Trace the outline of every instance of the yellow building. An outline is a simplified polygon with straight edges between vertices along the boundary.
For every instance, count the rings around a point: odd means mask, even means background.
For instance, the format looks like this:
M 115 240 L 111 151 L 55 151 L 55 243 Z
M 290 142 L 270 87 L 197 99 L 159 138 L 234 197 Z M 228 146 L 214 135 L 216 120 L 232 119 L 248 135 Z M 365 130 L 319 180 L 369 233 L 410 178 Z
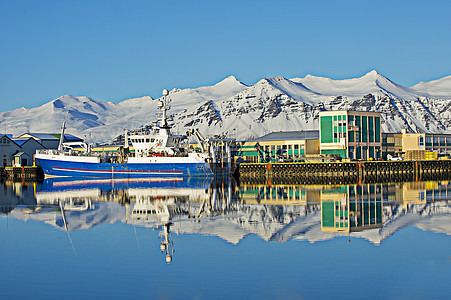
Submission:
M 447 155 L 451 154 L 451 134 L 440 134 L 418 133 L 407 133 L 404 128 L 400 133 L 382 133 L 382 152 L 384 159 L 389 154 L 393 156 L 401 156 L 408 160 L 417 159 L 415 160 L 430 159 L 436 159 L 438 154 L 443 155 Z

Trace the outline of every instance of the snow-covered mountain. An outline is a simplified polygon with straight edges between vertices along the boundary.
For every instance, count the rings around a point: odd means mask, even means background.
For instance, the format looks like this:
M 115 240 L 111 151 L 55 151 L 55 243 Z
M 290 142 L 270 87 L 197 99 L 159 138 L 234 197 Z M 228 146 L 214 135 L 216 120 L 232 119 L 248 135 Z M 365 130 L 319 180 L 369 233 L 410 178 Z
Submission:
M 395 98 L 399 98 L 411 100 L 416 99 L 419 97 L 426 97 L 429 95 L 397 84 L 380 74 L 374 70 L 359 78 L 343 80 L 334 80 L 327 78 L 319 77 L 308 75 L 304 78 L 294 78 L 290 81 L 298 82 L 319 93 L 325 96 L 335 96 L 340 95 L 351 98 L 361 98 L 370 93 L 375 96 L 383 97 L 387 95 L 390 95 Z
M 229 134 L 238 138 L 249 138 L 256 137 L 275 131 L 318 129 L 318 113 L 322 110 L 336 110 L 341 109 L 378 111 L 382 112 L 382 127 L 385 132 L 400 131 L 403 127 L 413 132 L 451 133 L 451 76 L 428 82 L 422 82 L 410 88 L 397 84 L 375 71 L 371 71 L 360 78 L 337 80 L 309 75 L 303 78 L 287 79 L 281 76 L 262 79 L 254 85 L 248 86 L 231 76 L 213 86 L 201 87 L 193 89 L 173 89 L 170 94 L 175 133 L 184 133 L 191 128 L 197 128 L 205 135 Z M 1 126 L 15 136 L 27 132 L 59 132 L 63 119 L 67 119 L 68 133 L 83 137 L 90 142 L 109 142 L 115 137 L 123 133 L 124 128 L 134 129 L 156 121 L 157 101 L 149 97 L 131 99 L 116 103 L 94 100 L 88 97 L 78 97 L 66 95 L 38 107 L 29 109 L 21 108 L 11 111 L 0 113 Z
M 416 91 L 421 91 L 426 93 L 429 97 L 438 98 L 448 98 L 449 100 L 451 93 L 451 76 L 448 76 L 443 78 L 435 80 L 428 82 L 421 82 L 410 88 Z
M 413 88 L 408 88 L 394 83 L 374 70 L 359 78 L 343 80 L 336 80 L 308 75 L 304 78 L 295 78 L 290 80 L 280 76 L 265 78 L 227 99 L 205 102 L 187 109 L 175 116 L 176 128 L 180 131 L 194 125 L 202 131 L 210 134 L 235 133 L 238 138 L 257 137 L 275 131 L 284 131 L 308 129 L 318 129 L 318 115 L 321 110 L 337 110 L 342 109 L 357 110 L 378 111 L 382 112 L 382 124 L 384 132 L 395 132 L 405 128 L 413 132 L 451 132 L 451 80 L 428 86 L 427 93 Z M 450 92 L 446 95 L 446 82 Z M 443 96 L 439 98 L 434 98 L 438 94 Z

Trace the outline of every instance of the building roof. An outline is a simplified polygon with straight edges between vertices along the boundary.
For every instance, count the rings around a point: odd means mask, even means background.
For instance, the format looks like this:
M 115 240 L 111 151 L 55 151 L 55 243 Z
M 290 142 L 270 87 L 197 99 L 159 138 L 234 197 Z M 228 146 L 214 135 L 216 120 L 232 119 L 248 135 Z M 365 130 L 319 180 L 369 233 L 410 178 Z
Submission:
M 286 140 L 294 140 L 315 139 L 319 139 L 319 131 L 317 130 L 310 130 L 306 131 L 295 131 L 277 132 L 273 132 L 259 138 L 255 139 L 255 141 L 265 141 Z
M 29 140 L 29 138 L 25 139 L 13 139 L 11 140 L 17 144 L 17 145 L 22 146 L 23 144 Z
M 105 145 L 100 145 L 92 146 L 92 148 L 106 148 L 117 147 L 115 148 L 121 147 L 125 147 L 125 145 L 123 144 L 103 144 Z M 129 147 L 133 146 L 132 145 L 130 142 Z
M 23 152 L 19 152 L 13 155 L 16 156 L 23 156 L 21 155 L 29 156 L 27 153 Z
M 36 139 L 43 140 L 60 140 L 54 136 L 55 135 L 44 133 L 25 133 L 21 135 L 17 138 L 32 137 Z
M 18 137 L 20 138 L 24 136 L 30 136 L 36 139 L 43 140 L 59 140 L 61 134 L 39 133 L 25 133 Z M 66 141 L 83 141 L 83 139 L 82 139 L 70 134 L 64 134 L 65 140 Z
M 357 110 L 348 110 L 344 109 L 346 110 L 322 110 L 318 113 L 322 114 L 326 113 L 327 114 L 333 113 L 332 114 L 336 113 L 340 113 L 340 114 L 344 113 L 349 114 L 347 113 L 356 114 L 381 114 L 381 112 L 379 111 L 375 111 Z

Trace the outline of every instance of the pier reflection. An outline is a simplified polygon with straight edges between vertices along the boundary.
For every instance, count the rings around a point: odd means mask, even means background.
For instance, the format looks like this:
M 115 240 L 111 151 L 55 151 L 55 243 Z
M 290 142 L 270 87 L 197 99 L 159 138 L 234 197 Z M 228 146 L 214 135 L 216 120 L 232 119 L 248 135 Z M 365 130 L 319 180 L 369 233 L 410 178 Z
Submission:
M 375 244 L 379 244 L 395 232 L 407 226 L 415 226 L 421 229 L 451 234 L 451 181 L 439 181 L 330 185 L 238 184 L 231 178 L 214 179 L 210 178 L 150 178 L 144 179 L 103 179 L 81 180 L 48 179 L 41 183 L 23 183 L 5 182 L 1 185 L 0 200 L 1 214 L 21 220 L 37 220 L 70 232 L 116 222 L 158 230 L 160 247 L 166 262 L 171 263 L 175 252 L 176 236 L 182 234 L 197 234 L 217 236 L 233 244 L 238 243 L 249 234 L 255 234 L 266 241 L 283 242 L 291 240 L 306 240 L 313 242 L 330 239 L 340 236 L 363 238 Z

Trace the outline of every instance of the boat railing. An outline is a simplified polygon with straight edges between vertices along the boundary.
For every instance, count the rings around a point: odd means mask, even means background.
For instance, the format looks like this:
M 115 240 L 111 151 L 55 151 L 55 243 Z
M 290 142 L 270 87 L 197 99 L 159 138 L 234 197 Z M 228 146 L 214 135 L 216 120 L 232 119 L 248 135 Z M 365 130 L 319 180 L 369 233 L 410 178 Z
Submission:
M 73 150 L 68 150 L 70 151 L 65 150 L 61 151 L 56 149 L 38 149 L 40 150 L 36 150 L 36 154 L 55 155 L 74 156 L 98 156 L 93 153 L 79 152 L 81 151 Z

